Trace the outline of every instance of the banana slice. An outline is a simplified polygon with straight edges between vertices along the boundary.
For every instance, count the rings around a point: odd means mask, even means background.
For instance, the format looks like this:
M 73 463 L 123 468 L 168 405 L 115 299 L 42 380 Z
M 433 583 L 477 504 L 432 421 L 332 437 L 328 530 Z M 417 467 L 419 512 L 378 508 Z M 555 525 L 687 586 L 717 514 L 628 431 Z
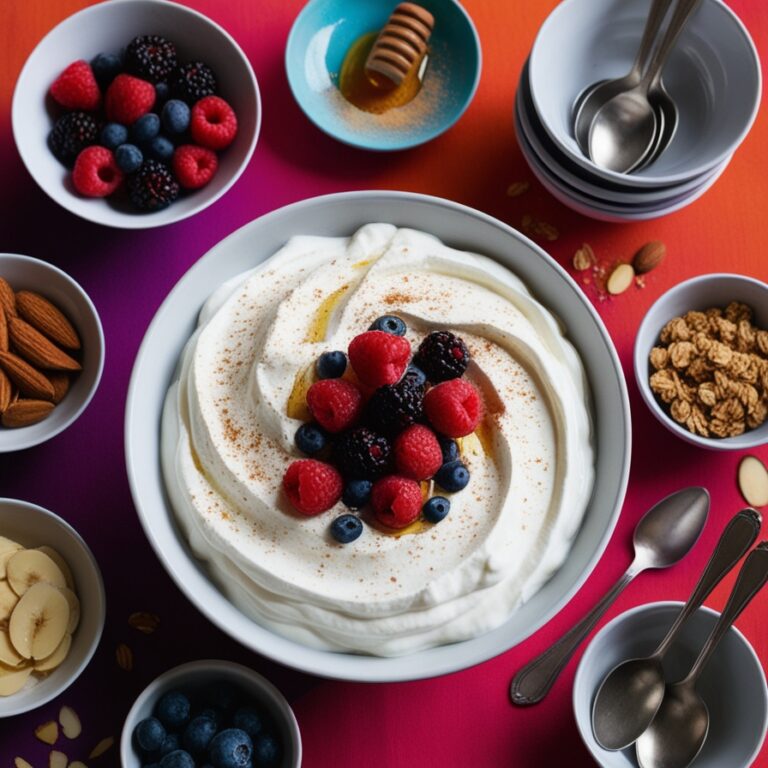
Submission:
M 59 588 L 66 586 L 66 580 L 61 570 L 49 556 L 39 550 L 31 549 L 17 552 L 7 562 L 6 570 L 8 582 L 15 593 L 20 597 L 34 584 L 43 582 Z
M 16 667 L 20 665 L 25 661 L 23 657 L 18 654 L 12 645 L 7 631 L 0 631 L 0 662 L 10 667 Z
M 72 634 L 65 634 L 64 638 L 54 652 L 49 656 L 36 662 L 34 668 L 34 672 L 50 672 L 59 666 L 68 656 L 72 641 Z
M 30 676 L 32 672 L 32 666 L 27 667 L 10 671 L 6 668 L 0 667 L 0 696 L 9 696 L 14 694 L 22 689 Z
M 66 560 L 56 550 L 51 547 L 45 545 L 36 548 L 50 557 L 63 573 L 66 581 L 66 586 L 73 590 L 74 590 L 74 579 L 70 568 Z
M 60 590 L 68 602 L 70 610 L 70 619 L 67 628 L 67 633 L 72 635 L 75 631 L 80 621 L 80 602 L 76 594 L 70 589 L 65 587 Z
M 10 616 L 19 599 L 17 594 L 12 590 L 8 582 L 4 580 L 0 582 L 0 621 L 4 621 L 10 618 Z
M 0 536 L 0 579 L 6 578 L 6 565 L 11 556 L 23 548 L 21 545 L 14 541 L 5 537 Z
M 28 588 L 14 609 L 9 622 L 9 633 L 12 644 L 18 653 L 28 659 L 41 660 L 53 654 L 63 639 L 70 619 L 70 609 L 67 600 L 58 588 L 40 581 Z

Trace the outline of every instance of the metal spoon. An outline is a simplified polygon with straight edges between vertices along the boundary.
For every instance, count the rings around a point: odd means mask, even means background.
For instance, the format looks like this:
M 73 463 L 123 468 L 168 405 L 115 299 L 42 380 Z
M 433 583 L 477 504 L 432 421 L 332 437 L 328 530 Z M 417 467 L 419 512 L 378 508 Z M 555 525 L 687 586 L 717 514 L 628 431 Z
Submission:
M 659 121 L 672 109 L 676 111 L 675 103 L 666 101 L 670 98 L 660 87 L 661 72 L 686 22 L 700 0 L 679 0 L 669 24 L 645 74 L 634 87 L 613 97 L 598 110 L 591 124 L 588 141 L 590 158 L 598 165 L 620 173 L 628 173 L 637 168 L 654 148 L 658 130 L 664 131 Z M 665 106 L 654 108 L 654 104 L 660 105 L 663 99 Z
M 667 686 L 661 706 L 650 726 L 636 742 L 636 752 L 641 768 L 685 768 L 697 757 L 706 739 L 709 727 L 709 714 L 706 704 L 696 692 L 695 685 L 703 669 L 720 641 L 735 620 L 768 580 L 768 542 L 762 542 L 748 556 L 739 574 L 737 581 L 724 610 L 688 675 L 682 681 Z
M 559 640 L 518 672 L 511 682 L 510 695 L 512 703 L 520 706 L 535 704 L 543 699 L 575 651 L 623 589 L 641 572 L 650 568 L 664 568 L 673 565 L 688 553 L 698 539 L 707 519 L 710 501 L 708 492 L 702 487 L 692 487 L 674 493 L 659 502 L 646 513 L 637 524 L 633 538 L 635 553 L 634 560 L 625 573 L 588 614 Z
M 652 0 L 639 48 L 632 67 L 624 77 L 599 81 L 589 86 L 577 97 L 572 111 L 574 118 L 574 135 L 579 146 L 585 154 L 589 156 L 589 133 L 592 122 L 599 109 L 613 97 L 636 86 L 640 81 L 643 67 L 647 60 L 658 31 L 672 1 L 673 0 Z
M 698 609 L 714 588 L 754 543 L 760 530 L 761 516 L 754 509 L 748 508 L 737 513 L 727 525 L 697 585 L 664 638 L 654 652 L 646 658 L 631 659 L 615 667 L 605 678 L 595 697 L 592 712 L 592 725 L 595 738 L 602 747 L 609 750 L 623 749 L 636 741 L 651 723 L 664 697 L 665 679 L 661 661 L 684 622 Z

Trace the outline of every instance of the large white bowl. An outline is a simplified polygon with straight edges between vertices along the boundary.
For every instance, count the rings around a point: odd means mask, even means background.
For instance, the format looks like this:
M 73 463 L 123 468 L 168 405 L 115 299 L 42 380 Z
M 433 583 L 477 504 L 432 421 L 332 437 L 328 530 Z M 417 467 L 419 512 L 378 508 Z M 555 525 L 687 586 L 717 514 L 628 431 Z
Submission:
M 564 606 L 590 573 L 605 548 L 619 513 L 626 488 L 630 456 L 630 414 L 625 382 L 613 344 L 592 305 L 560 266 L 528 239 L 493 217 L 449 201 L 405 192 L 369 191 L 344 193 L 306 200 L 273 212 L 241 228 L 209 252 L 177 284 L 155 316 L 137 356 L 127 400 L 125 430 L 128 478 L 139 517 L 152 546 L 181 590 L 213 623 L 248 647 L 282 663 L 316 674 L 352 680 L 389 681 L 422 678 L 448 673 L 485 661 L 524 640 Z M 240 613 L 210 579 L 203 564 L 195 560 L 175 521 L 164 487 L 159 458 L 159 430 L 163 403 L 182 349 L 194 329 L 201 306 L 216 286 L 268 258 L 295 234 L 349 236 L 363 224 L 380 221 L 420 229 L 433 234 L 454 247 L 486 254 L 506 265 L 526 282 L 536 297 L 559 316 L 583 359 L 592 389 L 596 441 L 596 481 L 591 502 L 566 562 L 547 584 L 498 629 L 474 639 L 397 658 L 384 658 L 319 651 L 280 636 Z
M 619 174 L 596 166 L 582 153 L 575 140 L 572 127 L 572 105 L 583 89 L 598 80 L 620 77 L 627 73 L 637 50 L 648 9 L 648 0 L 565 0 L 554 9 L 540 28 L 530 56 L 530 75 L 532 96 L 541 121 L 554 142 L 573 160 L 587 170 L 606 179 L 637 187 L 663 186 L 686 180 L 713 168 L 734 152 L 751 127 L 759 107 L 761 91 L 760 63 L 752 40 L 738 17 L 721 0 L 703 0 L 682 32 L 664 70 L 664 83 L 679 109 L 679 125 L 675 137 L 667 149 L 653 164 L 635 174 Z
M 206 208 L 222 196 L 237 180 L 249 162 L 257 141 L 261 119 L 261 107 L 258 85 L 249 61 L 235 40 L 220 26 L 196 11 L 166 0 L 111 0 L 87 8 L 67 18 L 47 34 L 28 58 L 17 81 L 12 104 L 12 123 L 14 138 L 23 161 L 33 178 L 50 197 L 69 211 L 92 222 L 125 229 L 149 228 L 180 221 Z M 76 192 L 71 183 L 71 173 L 48 150 L 47 137 L 53 125 L 55 110 L 46 96 L 53 80 L 68 64 L 79 59 L 90 60 L 100 52 L 119 52 L 134 36 L 159 33 L 175 42 L 180 61 L 201 60 L 211 65 L 217 76 L 220 95 L 231 104 L 238 117 L 238 134 L 233 143 L 219 155 L 218 172 L 206 187 L 184 195 L 168 208 L 150 213 L 143 213 L 107 198 L 101 199 L 85 198 Z

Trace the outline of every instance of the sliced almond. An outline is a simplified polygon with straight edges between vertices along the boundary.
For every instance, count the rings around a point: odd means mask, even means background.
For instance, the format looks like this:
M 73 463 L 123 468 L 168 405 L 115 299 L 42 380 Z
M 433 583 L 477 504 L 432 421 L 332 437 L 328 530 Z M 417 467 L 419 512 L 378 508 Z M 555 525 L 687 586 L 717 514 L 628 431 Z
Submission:
M 43 582 L 58 588 L 66 588 L 66 580 L 61 570 L 48 555 L 38 549 L 30 549 L 17 551 L 8 561 L 6 566 L 7 578 L 12 589 L 21 597 L 30 587 L 39 582 Z
M 15 293 L 10 285 L 4 278 L 0 277 L 0 308 L 9 316 L 16 316 L 17 313 Z
M 585 243 L 574 253 L 573 260 L 573 266 L 576 271 L 584 271 L 590 268 L 595 264 L 596 260 L 594 252 L 590 245 Z
M 70 350 L 79 350 L 81 346 L 79 337 L 74 327 L 60 310 L 51 302 L 39 294 L 29 291 L 19 291 L 16 295 L 16 303 L 18 314 L 27 322 L 56 343 Z
M 8 321 L 9 339 L 21 356 L 33 365 L 43 369 L 52 370 L 77 371 L 81 370 L 80 364 L 64 352 L 30 324 L 19 318 L 12 317 Z
M 71 380 L 68 374 L 60 372 L 54 372 L 48 377 L 54 390 L 53 402 L 58 405 L 64 398 L 69 390 L 71 384 Z
M 67 657 L 71 647 L 72 639 L 72 635 L 67 633 L 55 651 L 49 656 L 34 663 L 34 672 L 46 673 L 55 670 Z
M 154 633 L 158 628 L 160 624 L 160 619 L 157 614 L 146 612 L 134 612 L 129 616 L 128 623 L 131 627 L 147 635 Z
M 18 692 L 24 687 L 32 672 L 32 667 L 25 667 L 10 671 L 7 669 L 0 670 L 0 696 L 11 696 Z
M 10 352 L 0 352 L 0 366 L 10 379 L 18 388 L 22 395 L 43 400 L 52 400 L 54 396 L 54 389 L 49 379 L 25 360 Z
M 59 715 L 59 722 L 62 727 L 63 734 L 69 739 L 75 739 L 80 736 L 82 729 L 81 723 L 79 717 L 71 707 L 65 706 L 61 708 Z
M 122 643 L 116 647 L 116 661 L 119 667 L 125 671 L 131 671 L 133 668 L 133 652 L 126 644 Z
M 92 749 L 89 755 L 89 759 L 96 759 L 109 750 L 114 744 L 114 738 L 110 736 L 103 739 Z
M 633 268 L 630 264 L 619 264 L 614 268 L 609 277 L 606 286 L 608 292 L 613 295 L 618 295 L 624 292 L 632 283 L 635 276 L 635 272 Z
M 52 750 L 49 756 L 49 768 L 68 768 L 69 760 L 66 754 L 60 751 Z
M 20 757 L 14 757 L 14 764 L 15 768 L 32 768 L 29 762 L 24 759 Z
M 508 197 L 517 197 L 523 194 L 529 190 L 530 186 L 530 182 L 526 180 L 514 182 L 508 186 L 506 193 Z
M 40 582 L 34 584 L 26 590 L 14 609 L 9 620 L 9 637 L 16 651 L 25 658 L 37 661 L 49 657 L 57 648 L 65 636 L 69 618 L 69 607 L 65 598 L 57 588 L 46 583 Z
M 59 733 L 58 723 L 55 721 L 49 721 L 35 728 L 35 735 L 38 740 L 51 746 L 55 744 L 58 739 Z
M 74 761 L 69 764 L 69 768 L 88 768 L 85 764 L 80 761 Z
M 0 421 L 5 428 L 21 428 L 33 425 L 45 419 L 53 410 L 55 406 L 52 402 L 41 400 L 26 399 L 13 402 L 4 412 Z
M 768 469 L 757 456 L 748 455 L 741 460 L 738 470 L 738 482 L 740 491 L 747 503 L 754 507 L 760 507 L 768 505 Z

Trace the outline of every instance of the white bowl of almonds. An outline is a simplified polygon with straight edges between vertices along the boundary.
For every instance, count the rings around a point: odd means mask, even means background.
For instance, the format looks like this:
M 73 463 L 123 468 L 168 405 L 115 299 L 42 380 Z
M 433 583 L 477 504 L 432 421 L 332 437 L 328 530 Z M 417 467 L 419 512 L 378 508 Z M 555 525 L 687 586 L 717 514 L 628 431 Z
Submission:
M 101 378 L 104 356 L 104 339 L 100 319 L 92 302 L 81 286 L 65 273 L 47 262 L 16 254 L 0 254 L 0 453 L 24 449 L 38 444 L 56 435 L 76 420 L 91 400 Z
M 659 421 L 684 440 L 702 447 L 718 450 L 741 450 L 768 443 L 768 285 L 756 279 L 736 274 L 715 273 L 696 277 L 679 284 L 661 296 L 649 310 L 639 328 L 634 346 L 634 366 L 637 383 L 644 400 Z
M 56 697 L 74 682 L 92 658 L 101 637 L 106 613 L 104 585 L 96 560 L 84 541 L 68 523 L 45 509 L 23 501 L 0 498 L 0 717 L 7 717 L 37 708 Z

